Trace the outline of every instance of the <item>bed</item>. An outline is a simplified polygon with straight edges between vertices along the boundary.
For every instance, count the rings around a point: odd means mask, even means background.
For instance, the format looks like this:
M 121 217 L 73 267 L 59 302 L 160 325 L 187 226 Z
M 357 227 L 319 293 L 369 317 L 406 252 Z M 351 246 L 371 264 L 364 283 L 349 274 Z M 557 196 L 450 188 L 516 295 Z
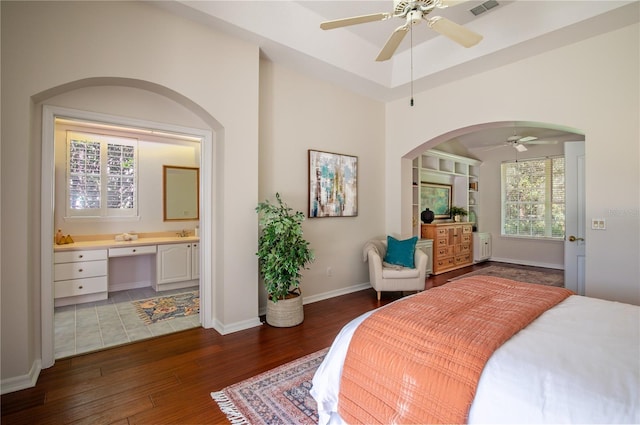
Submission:
M 627 304 L 573 295 L 567 290 L 485 276 L 473 276 L 407 297 L 360 316 L 349 323 L 339 333 L 313 379 L 311 394 L 318 403 L 319 424 L 366 423 L 602 423 L 640 423 L 640 307 Z M 488 334 L 519 320 L 512 317 L 519 309 L 546 297 L 547 291 L 553 292 L 551 301 L 542 303 L 541 310 L 521 323 L 512 335 L 508 335 L 480 356 L 472 349 L 472 357 L 486 357 L 479 370 L 476 364 L 469 366 L 470 374 L 458 373 L 470 364 L 468 348 L 452 347 L 452 341 L 462 334 L 474 335 L 475 330 L 465 331 L 459 324 L 452 327 L 444 337 L 446 351 L 440 347 L 429 353 L 436 332 L 440 322 L 455 323 L 454 317 L 467 307 L 460 299 L 494 298 L 492 306 L 468 309 L 485 311 L 477 317 L 465 318 L 473 329 L 489 328 Z M 384 321 L 404 311 L 408 312 L 399 326 L 386 333 L 370 323 Z M 453 299 L 452 306 L 434 309 L 432 305 L 438 297 Z M 435 376 L 430 371 L 437 362 L 450 369 Z M 530 292 L 530 301 L 519 303 L 521 291 Z M 475 295 L 483 287 L 491 288 L 492 296 Z M 493 311 L 499 316 L 507 309 L 507 317 L 496 317 L 496 326 L 489 317 Z M 428 414 L 446 412 L 441 416 L 420 416 L 422 408 Z M 429 304 L 428 315 L 417 309 L 423 304 Z M 455 386 L 462 382 L 464 393 L 461 397 Z M 446 417 L 461 406 L 465 412 Z M 483 341 L 479 344 L 483 349 L 495 343 Z M 447 362 L 462 353 L 462 360 Z

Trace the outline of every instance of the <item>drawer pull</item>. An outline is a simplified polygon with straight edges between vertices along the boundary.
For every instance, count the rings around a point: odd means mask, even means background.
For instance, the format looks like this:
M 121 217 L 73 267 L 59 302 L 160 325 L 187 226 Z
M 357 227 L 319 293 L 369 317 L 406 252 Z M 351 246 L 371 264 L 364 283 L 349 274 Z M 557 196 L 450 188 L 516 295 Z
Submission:
M 82 272 L 83 272 L 83 269 L 82 268 L 77 271 Z
M 83 289 L 83 286 L 81 285 L 77 288 L 79 289 Z
M 131 250 L 135 253 L 136 251 L 136 249 Z
M 82 257 L 83 259 L 83 255 L 81 253 L 78 257 L 81 259 Z

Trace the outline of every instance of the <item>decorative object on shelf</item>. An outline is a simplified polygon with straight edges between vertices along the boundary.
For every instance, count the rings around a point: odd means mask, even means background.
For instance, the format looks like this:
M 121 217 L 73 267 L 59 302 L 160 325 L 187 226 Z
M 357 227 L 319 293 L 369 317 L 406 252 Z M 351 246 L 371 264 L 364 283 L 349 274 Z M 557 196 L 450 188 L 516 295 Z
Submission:
M 282 201 L 280 195 L 276 193 L 276 203 L 271 203 L 267 200 L 258 204 L 256 211 L 260 216 L 261 231 L 257 255 L 259 259 L 260 274 L 263 279 L 266 291 L 269 296 L 266 315 L 267 324 L 278 327 L 290 327 L 302 323 L 304 317 L 301 292 L 299 288 L 302 275 L 300 271 L 314 259 L 313 251 L 309 248 L 309 242 L 303 238 L 302 223 L 306 217 L 299 211 L 295 212 Z
M 429 205 L 433 209 L 435 219 L 445 218 L 449 218 L 449 209 L 451 208 L 452 196 L 452 186 L 450 185 L 421 182 L 420 191 L 420 201 L 421 205 Z
M 435 217 L 435 215 L 433 211 L 432 211 L 428 208 L 426 208 L 421 214 L 421 218 L 422 222 L 427 224 L 432 223 Z
M 472 210 L 470 210 L 468 215 L 469 219 L 469 223 L 470 222 L 474 224 L 476 223 L 476 219 L 477 219 L 475 212 Z
M 353 156 L 317 151 L 308 149 L 309 167 L 309 217 L 338 217 L 357 216 L 358 201 L 357 196 L 357 157 Z
M 469 182 L 469 190 L 476 191 L 478 191 L 478 182 Z
M 449 210 L 449 215 L 453 218 L 455 222 L 460 222 L 463 218 L 469 214 L 467 210 L 465 208 L 456 206 L 451 206 Z

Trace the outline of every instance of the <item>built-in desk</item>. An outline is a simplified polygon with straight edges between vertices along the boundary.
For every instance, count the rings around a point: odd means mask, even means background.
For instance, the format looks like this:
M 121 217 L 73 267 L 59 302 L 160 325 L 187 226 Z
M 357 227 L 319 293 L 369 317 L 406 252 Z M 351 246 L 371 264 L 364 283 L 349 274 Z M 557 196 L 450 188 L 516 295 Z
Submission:
M 140 237 L 136 240 L 128 241 L 116 241 L 112 239 L 80 240 L 70 244 L 54 245 L 54 293 L 55 307 L 59 306 L 96 301 L 106 299 L 109 292 L 145 287 L 151 287 L 156 291 L 175 289 L 197 285 L 199 277 L 199 237 L 193 237 L 161 236 Z

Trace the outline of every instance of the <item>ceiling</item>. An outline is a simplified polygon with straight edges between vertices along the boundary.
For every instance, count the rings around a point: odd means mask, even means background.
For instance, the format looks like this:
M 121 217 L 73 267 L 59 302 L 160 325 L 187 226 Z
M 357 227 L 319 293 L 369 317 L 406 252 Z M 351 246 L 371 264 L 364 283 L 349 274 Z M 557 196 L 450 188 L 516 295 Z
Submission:
M 468 0 L 444 9 L 437 9 L 428 16 L 442 16 L 483 35 L 483 40 L 474 47 L 465 48 L 438 34 L 423 23 L 414 26 L 391 59 L 382 63 L 374 60 L 391 33 L 405 21 L 401 17 L 324 31 L 318 26 L 324 21 L 382 12 L 393 12 L 393 0 L 305 0 L 295 1 L 285 0 L 179 1 L 149 0 L 152 4 L 211 27 L 216 30 L 258 45 L 264 57 L 318 78 L 332 82 L 360 94 L 384 102 L 410 97 L 410 90 L 421 91 L 500 66 L 638 22 L 638 0 L 625 1 L 609 0 L 497 0 L 499 5 L 477 16 L 469 11 L 487 0 Z M 523 123 L 506 123 L 502 129 L 478 129 L 472 138 L 461 136 L 456 139 L 469 149 L 481 148 L 513 135 L 515 129 L 518 133 L 543 138 L 562 138 L 568 135 L 560 129 L 542 129 Z

